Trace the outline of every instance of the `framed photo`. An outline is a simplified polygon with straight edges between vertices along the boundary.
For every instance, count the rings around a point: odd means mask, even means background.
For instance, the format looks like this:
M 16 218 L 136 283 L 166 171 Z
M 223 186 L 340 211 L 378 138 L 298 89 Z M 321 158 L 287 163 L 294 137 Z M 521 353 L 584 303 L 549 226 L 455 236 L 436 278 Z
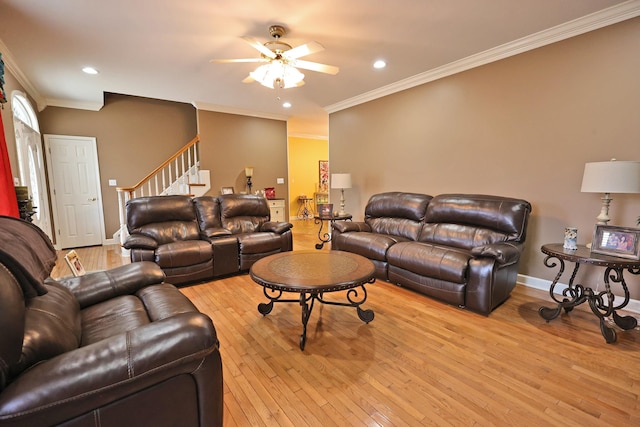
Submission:
M 596 225 L 592 243 L 591 252 L 611 256 L 636 260 L 640 260 L 640 229 L 601 225 Z
M 319 189 L 321 192 L 325 192 L 328 190 L 329 180 L 329 162 L 326 160 L 319 160 Z
M 234 194 L 234 187 L 221 187 L 221 193 L 222 195 L 229 194 Z
M 318 216 L 322 219 L 332 219 L 333 217 L 333 204 L 318 204 Z
M 66 254 L 64 258 L 68 265 L 72 273 L 75 277 L 82 276 L 86 274 L 86 272 L 80 260 L 80 259 L 75 250 L 72 250 Z

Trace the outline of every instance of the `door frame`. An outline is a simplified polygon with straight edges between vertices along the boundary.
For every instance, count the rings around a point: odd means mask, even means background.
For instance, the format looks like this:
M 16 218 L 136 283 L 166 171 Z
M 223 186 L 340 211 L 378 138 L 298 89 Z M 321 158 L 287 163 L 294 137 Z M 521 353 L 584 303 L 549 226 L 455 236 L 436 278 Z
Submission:
M 50 139 L 55 138 L 60 138 L 76 140 L 84 140 L 92 145 L 93 153 L 93 160 L 97 187 L 96 189 L 99 219 L 100 237 L 100 245 L 105 245 L 105 227 L 104 214 L 98 157 L 97 152 L 97 142 L 96 137 L 44 134 L 43 136 L 46 153 L 47 171 L 47 175 L 49 183 L 51 204 L 53 217 L 53 234 L 55 238 L 54 248 L 60 249 L 58 225 L 60 216 L 58 212 L 58 205 L 54 185 L 55 182 L 53 172 L 56 165 L 52 163 L 51 152 Z

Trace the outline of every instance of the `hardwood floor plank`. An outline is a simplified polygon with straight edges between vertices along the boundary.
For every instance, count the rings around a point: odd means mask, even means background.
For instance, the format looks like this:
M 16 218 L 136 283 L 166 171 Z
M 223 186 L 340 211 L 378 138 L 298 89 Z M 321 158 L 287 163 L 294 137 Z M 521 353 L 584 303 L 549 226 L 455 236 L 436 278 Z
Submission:
M 316 304 L 309 321 L 306 348 L 300 352 L 301 309 L 298 303 L 278 303 L 267 317 L 258 313 L 257 304 L 267 301 L 262 289 L 245 274 L 180 288 L 215 323 L 223 357 L 225 426 L 415 426 L 419 425 L 450 426 L 631 426 L 640 425 L 640 329 L 619 332 L 616 344 L 605 344 L 597 319 L 587 306 L 580 306 L 547 323 L 537 314 L 540 305 L 552 306 L 548 292 L 517 285 L 511 297 L 488 317 L 453 307 L 381 280 L 367 286 L 368 298 L 363 308 L 375 311 L 375 319 L 367 325 L 359 319 L 354 308 Z M 128 263 L 117 246 L 76 249 L 87 270 L 105 269 Z M 312 249 L 317 239 L 317 228 L 308 220 L 294 223 L 294 249 Z M 60 253 L 53 277 L 71 274 Z M 326 297 L 344 301 L 344 294 L 334 293 Z

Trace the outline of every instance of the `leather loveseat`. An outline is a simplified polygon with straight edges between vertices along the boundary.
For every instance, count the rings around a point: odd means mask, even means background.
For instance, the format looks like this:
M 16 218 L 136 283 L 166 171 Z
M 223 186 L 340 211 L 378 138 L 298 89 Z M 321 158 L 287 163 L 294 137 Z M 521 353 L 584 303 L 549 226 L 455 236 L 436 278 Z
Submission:
M 56 280 L 48 277 L 56 261 L 56 252 L 45 234 L 33 224 L 14 218 L 0 216 L 0 426 L 47 426 L 54 425 L 77 426 L 221 426 L 223 418 L 223 385 L 221 361 L 215 327 L 210 318 L 203 314 L 174 286 L 163 282 L 164 274 L 156 264 L 147 262 L 130 264 L 110 270 Z
M 293 250 L 292 223 L 270 221 L 270 210 L 265 198 L 253 195 L 232 195 L 192 197 L 181 195 L 141 197 L 129 200 L 126 205 L 127 226 L 129 234 L 123 246 L 130 251 L 131 262 L 150 261 L 157 263 L 165 273 L 168 281 L 176 285 L 199 281 L 249 270 L 252 264 L 260 258 L 280 252 Z
M 332 249 L 353 252 L 369 258 L 375 264 L 377 278 L 403 286 L 443 301 L 487 315 L 508 298 L 516 283 L 519 261 L 524 245 L 531 205 L 524 200 L 496 196 L 467 194 L 446 194 L 433 197 L 423 194 L 395 192 L 373 195 L 365 206 L 364 222 L 337 221 L 333 224 Z

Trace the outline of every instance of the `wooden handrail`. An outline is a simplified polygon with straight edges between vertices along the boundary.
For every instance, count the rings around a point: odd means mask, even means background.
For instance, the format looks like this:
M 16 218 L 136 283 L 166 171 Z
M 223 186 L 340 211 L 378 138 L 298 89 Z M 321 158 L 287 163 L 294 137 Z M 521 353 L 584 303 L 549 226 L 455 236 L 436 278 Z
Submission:
M 131 193 L 143 185 L 155 175 L 169 164 L 178 157 L 185 152 L 194 145 L 199 142 L 199 135 L 196 135 L 193 139 L 159 166 L 138 182 L 138 183 L 131 187 L 116 187 L 116 191 L 121 192 L 127 192 Z

